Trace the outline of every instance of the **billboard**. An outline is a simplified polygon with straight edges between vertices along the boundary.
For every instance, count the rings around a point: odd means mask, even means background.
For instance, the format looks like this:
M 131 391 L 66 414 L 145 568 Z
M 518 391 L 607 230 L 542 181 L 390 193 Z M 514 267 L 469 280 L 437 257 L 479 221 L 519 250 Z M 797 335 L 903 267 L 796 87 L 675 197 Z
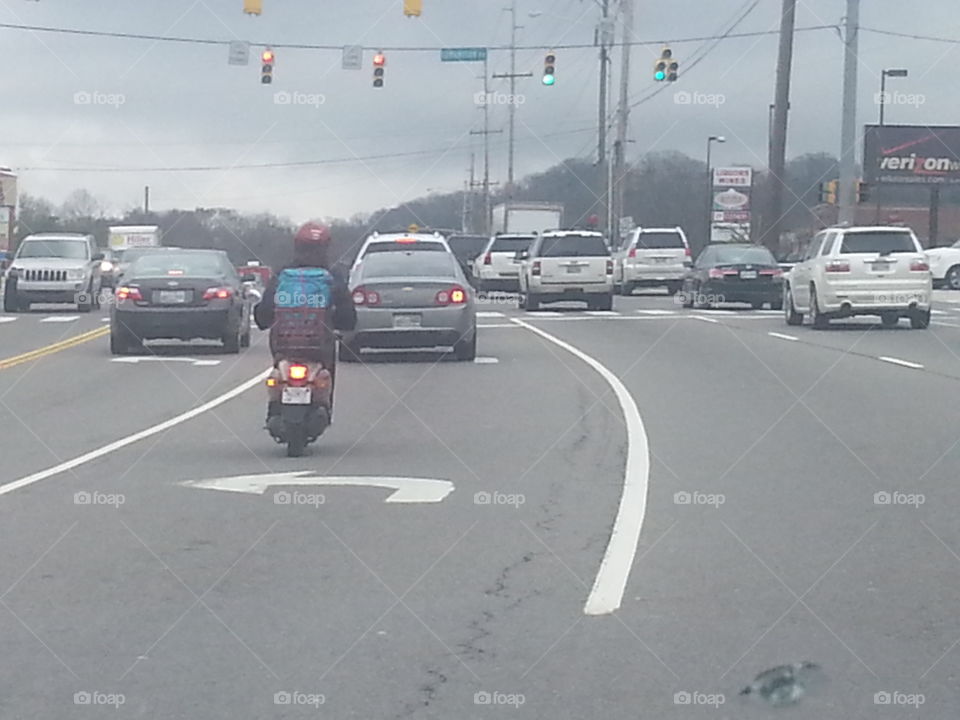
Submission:
M 864 180 L 868 183 L 891 184 L 960 184 L 960 126 L 866 125 L 864 139 Z
M 735 166 L 713 168 L 711 198 L 711 219 L 710 242 L 730 241 L 750 236 L 751 210 L 752 168 Z

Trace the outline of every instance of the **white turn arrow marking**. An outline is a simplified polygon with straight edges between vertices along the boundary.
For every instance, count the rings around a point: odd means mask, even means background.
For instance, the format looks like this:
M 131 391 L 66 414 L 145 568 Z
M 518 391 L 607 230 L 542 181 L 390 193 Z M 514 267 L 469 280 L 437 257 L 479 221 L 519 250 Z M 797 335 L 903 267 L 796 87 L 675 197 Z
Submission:
M 454 488 L 453 483 L 445 480 L 427 479 L 423 478 L 344 476 L 321 476 L 310 470 L 297 472 L 227 477 L 207 480 L 187 481 L 180 484 L 187 487 L 263 495 L 269 487 L 296 486 L 334 486 L 377 487 L 395 490 L 384 501 L 388 503 L 433 503 L 442 501 Z

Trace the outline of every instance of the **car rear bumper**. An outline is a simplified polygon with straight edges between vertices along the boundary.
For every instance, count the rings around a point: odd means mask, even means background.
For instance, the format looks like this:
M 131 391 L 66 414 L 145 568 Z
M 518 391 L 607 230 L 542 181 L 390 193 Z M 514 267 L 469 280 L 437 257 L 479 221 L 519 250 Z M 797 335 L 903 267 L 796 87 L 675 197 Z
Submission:
M 818 306 L 825 312 L 841 312 L 845 314 L 874 314 L 886 311 L 903 311 L 913 308 L 925 310 L 930 308 L 932 287 L 931 282 L 913 283 L 881 283 L 872 287 L 868 285 L 845 285 L 830 283 L 821 284 L 817 289 Z
M 713 302 L 723 303 L 725 302 L 736 303 L 775 302 L 782 299 L 782 281 L 773 281 L 768 283 L 732 282 L 724 282 L 709 282 L 702 285 L 699 292 L 704 295 L 714 296 Z
M 184 308 L 170 309 L 141 308 L 136 310 L 128 311 L 114 310 L 111 319 L 111 329 L 122 327 L 142 339 L 177 339 L 181 340 L 202 339 L 222 339 L 230 322 L 236 322 L 231 317 L 231 311 L 224 309 L 208 309 L 204 308 L 188 309 Z
M 655 285 L 669 282 L 682 281 L 687 271 L 684 267 L 671 266 L 659 267 L 655 265 L 642 266 L 636 265 L 625 265 L 623 275 L 625 281 L 638 285 Z
M 531 282 L 529 290 L 539 296 L 562 297 L 608 294 L 613 293 L 613 286 L 612 277 L 603 282 L 560 283 L 554 282 Z
M 352 335 L 352 342 L 365 347 L 388 348 L 399 348 L 451 346 L 462 338 L 469 337 L 475 330 L 475 316 L 471 306 L 449 307 L 430 308 L 358 308 L 356 327 Z M 418 326 L 398 327 L 395 316 L 413 316 L 419 319 Z
M 511 277 L 505 277 L 491 278 L 481 277 L 477 279 L 478 289 L 484 291 L 492 291 L 519 292 L 519 276 L 513 276 Z

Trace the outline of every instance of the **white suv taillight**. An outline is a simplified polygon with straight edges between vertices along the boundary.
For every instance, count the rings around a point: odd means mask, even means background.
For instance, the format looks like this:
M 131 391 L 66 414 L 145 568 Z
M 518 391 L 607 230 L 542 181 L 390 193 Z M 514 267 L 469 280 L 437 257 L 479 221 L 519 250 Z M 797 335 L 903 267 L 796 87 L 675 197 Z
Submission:
M 850 263 L 846 261 L 830 261 L 825 267 L 825 272 L 831 273 L 850 272 L 851 270 Z
M 534 276 L 541 276 L 541 263 L 538 259 L 532 263 L 531 274 Z
M 927 261 L 920 259 L 914 259 L 911 263 L 910 267 L 910 271 L 917 272 L 928 272 L 930 269 L 929 263 Z

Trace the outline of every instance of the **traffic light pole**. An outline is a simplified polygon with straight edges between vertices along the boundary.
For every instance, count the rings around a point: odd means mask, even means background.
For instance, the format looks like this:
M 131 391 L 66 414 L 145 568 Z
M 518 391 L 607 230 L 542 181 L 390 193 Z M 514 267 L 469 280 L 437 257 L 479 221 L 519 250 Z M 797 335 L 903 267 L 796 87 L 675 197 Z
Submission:
M 629 106 L 629 87 L 631 64 L 631 42 L 634 25 L 634 0 L 621 0 L 622 17 L 622 43 L 620 90 L 617 136 L 614 149 L 615 170 L 614 175 L 614 198 L 611 228 L 611 245 L 615 247 L 619 246 L 621 229 L 619 220 L 624 216 L 625 206 L 625 184 L 627 171 L 625 157 L 630 107 Z
M 773 123 L 771 143 L 771 155 L 769 163 L 770 187 L 769 217 L 765 223 L 764 238 L 765 244 L 779 253 L 779 244 L 782 227 L 783 193 L 785 185 L 786 143 L 788 120 L 790 85 L 797 0 L 783 0 L 777 68 Z

